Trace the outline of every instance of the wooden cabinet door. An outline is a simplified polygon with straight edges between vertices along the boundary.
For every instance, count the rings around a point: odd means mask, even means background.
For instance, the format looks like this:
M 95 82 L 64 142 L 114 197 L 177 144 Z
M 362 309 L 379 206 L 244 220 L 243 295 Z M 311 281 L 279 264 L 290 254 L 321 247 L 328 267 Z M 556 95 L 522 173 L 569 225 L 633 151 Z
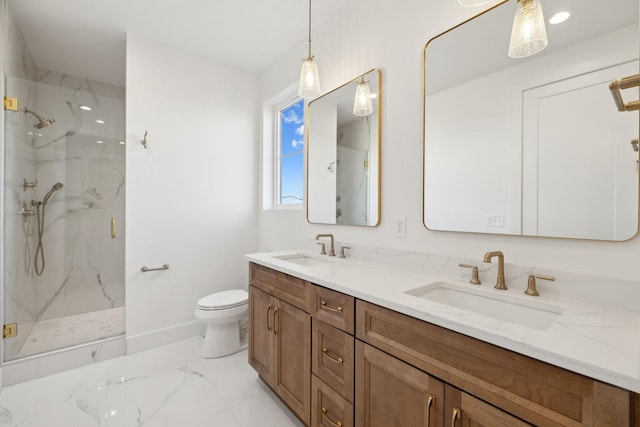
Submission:
M 531 425 L 491 405 L 449 385 L 445 385 L 445 425 L 450 425 L 453 427 L 493 427 L 497 426 L 520 427 L 530 427 Z M 448 419 L 451 424 L 446 424 Z
M 249 325 L 249 363 L 258 373 L 263 380 L 273 388 L 274 371 L 275 367 L 274 354 L 273 321 L 273 313 L 276 307 L 273 297 L 254 286 L 250 286 L 249 301 L 250 327 Z
M 291 305 L 276 299 L 276 307 L 273 314 L 275 343 L 275 359 L 277 364 L 275 381 L 273 387 L 278 395 L 305 424 L 309 426 L 310 418 L 311 366 L 310 338 L 311 334 L 311 318 L 309 314 Z
M 443 425 L 444 391 L 444 384 L 440 381 L 417 369 L 385 353 L 360 341 L 356 341 L 356 427 L 430 427 Z

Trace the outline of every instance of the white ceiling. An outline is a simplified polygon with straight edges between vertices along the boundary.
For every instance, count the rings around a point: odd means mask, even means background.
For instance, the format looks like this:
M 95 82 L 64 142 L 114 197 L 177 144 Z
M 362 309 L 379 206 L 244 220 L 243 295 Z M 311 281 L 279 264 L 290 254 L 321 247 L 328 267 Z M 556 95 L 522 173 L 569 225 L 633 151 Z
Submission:
M 129 32 L 141 35 L 210 59 L 218 63 L 256 73 L 263 70 L 288 51 L 299 47 L 302 56 L 306 45 L 309 1 L 302 0 L 142 0 L 9 0 L 9 10 L 15 18 L 39 67 L 65 73 L 75 74 L 124 87 L 125 57 L 125 33 Z M 312 3 L 313 26 L 321 25 L 353 0 L 322 0 Z

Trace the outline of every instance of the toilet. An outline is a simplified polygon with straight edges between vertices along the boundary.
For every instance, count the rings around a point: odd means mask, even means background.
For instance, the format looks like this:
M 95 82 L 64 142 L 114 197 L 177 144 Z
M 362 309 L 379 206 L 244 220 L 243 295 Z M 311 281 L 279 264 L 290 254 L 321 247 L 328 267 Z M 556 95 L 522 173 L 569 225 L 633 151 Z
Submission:
M 241 289 L 236 289 L 218 292 L 199 299 L 194 313 L 196 318 L 207 326 L 204 343 L 201 355 L 205 358 L 215 358 L 233 354 L 247 347 L 248 311 L 248 292 Z

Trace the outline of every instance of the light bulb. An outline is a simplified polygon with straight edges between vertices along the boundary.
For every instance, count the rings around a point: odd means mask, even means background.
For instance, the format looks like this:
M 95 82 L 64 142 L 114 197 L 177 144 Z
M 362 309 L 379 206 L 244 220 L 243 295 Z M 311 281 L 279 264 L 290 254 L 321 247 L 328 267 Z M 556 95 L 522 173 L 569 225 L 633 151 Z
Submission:
M 308 99 L 312 99 L 317 97 L 321 94 L 318 70 L 317 65 L 312 56 L 302 61 L 301 71 L 299 83 L 298 94 L 301 98 Z
M 353 110 L 353 114 L 357 116 L 367 116 L 373 113 L 373 108 L 370 89 L 368 82 L 362 81 L 357 84 L 355 95 Z
M 538 0 L 518 0 L 519 7 L 516 12 L 514 18 L 509 48 L 508 55 L 513 58 L 523 58 L 537 53 L 545 48 L 548 43 L 544 18 L 541 5 Z

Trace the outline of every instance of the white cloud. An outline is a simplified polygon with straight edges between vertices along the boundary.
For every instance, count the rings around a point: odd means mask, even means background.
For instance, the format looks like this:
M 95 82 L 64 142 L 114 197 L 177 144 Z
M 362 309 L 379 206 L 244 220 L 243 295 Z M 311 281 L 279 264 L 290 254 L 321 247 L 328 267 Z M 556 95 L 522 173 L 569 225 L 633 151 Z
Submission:
M 284 115 L 283 119 L 285 123 L 292 123 L 299 124 L 303 123 L 303 119 L 299 117 L 295 111 L 293 110 L 288 110 L 286 114 Z
M 304 140 L 302 139 L 298 140 L 293 140 L 292 139 L 291 144 L 293 148 L 297 148 L 304 145 Z
M 296 134 L 301 135 L 301 136 L 304 135 L 304 124 L 303 124 L 297 128 L 296 127 L 296 131 L 295 129 Z

